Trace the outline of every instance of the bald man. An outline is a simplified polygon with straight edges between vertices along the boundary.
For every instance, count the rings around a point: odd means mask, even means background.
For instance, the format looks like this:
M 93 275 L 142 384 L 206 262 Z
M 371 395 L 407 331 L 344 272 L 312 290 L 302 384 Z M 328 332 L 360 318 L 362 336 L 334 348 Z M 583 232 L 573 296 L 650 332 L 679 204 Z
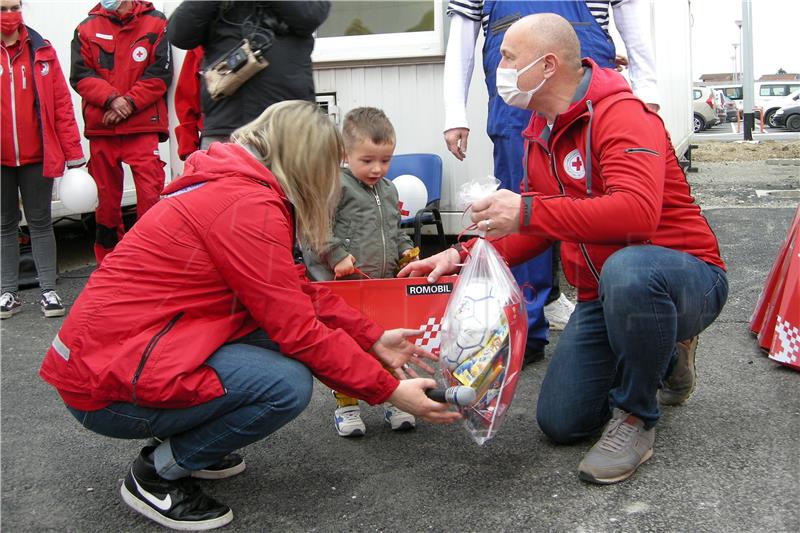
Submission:
M 523 136 L 525 177 L 520 195 L 504 189 L 473 205 L 473 219 L 510 264 L 520 263 L 547 248 L 553 241 L 562 241 L 561 255 L 566 277 L 578 290 L 578 303 L 558 343 L 542 384 L 537 405 L 537 421 L 543 432 L 556 443 L 569 443 L 603 433 L 578 466 L 580 479 L 601 484 L 621 482 L 652 456 L 660 404 L 677 405 L 688 399 L 695 387 L 694 355 L 698 334 L 716 319 L 727 298 L 728 283 L 716 239 L 692 196 L 660 117 L 635 96 L 620 74 L 579 56 L 579 42 L 570 24 L 558 15 L 542 14 L 522 18 L 508 29 L 501 46 L 502 59 L 497 70 L 497 91 L 509 105 L 534 111 Z M 429 280 L 454 271 L 465 256 L 470 242 L 462 250 L 452 249 L 408 265 L 399 275 L 428 275 Z

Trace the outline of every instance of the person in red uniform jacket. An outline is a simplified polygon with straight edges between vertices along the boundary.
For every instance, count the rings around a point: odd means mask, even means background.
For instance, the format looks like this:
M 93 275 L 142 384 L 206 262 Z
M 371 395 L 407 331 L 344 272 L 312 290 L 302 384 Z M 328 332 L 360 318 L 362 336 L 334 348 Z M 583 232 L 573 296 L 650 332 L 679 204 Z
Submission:
M 178 155 L 184 162 L 189 155 L 200 148 L 200 136 L 202 129 L 202 114 L 200 92 L 200 74 L 203 56 L 203 47 L 197 47 L 186 52 L 174 91 L 174 107 L 179 124 L 175 129 L 175 134 L 178 145 Z
M 604 432 L 577 468 L 582 480 L 604 484 L 625 480 L 652 455 L 660 405 L 679 405 L 691 395 L 695 385 L 694 356 L 697 335 L 717 318 L 727 298 L 727 279 L 714 234 L 695 203 L 660 117 L 633 94 L 624 79 L 613 70 L 600 68 L 588 58 L 581 61 L 578 40 L 569 22 L 556 14 L 526 16 L 508 29 L 500 50 L 503 56 L 497 73 L 498 87 L 514 104 L 534 111 L 524 135 L 525 145 L 523 194 L 503 190 L 473 204 L 472 219 L 512 265 L 529 258 L 559 240 L 566 279 L 577 288 L 579 302 L 560 338 L 542 384 L 537 405 L 537 424 L 553 440 L 563 444 Z M 434 257 L 408 265 L 399 275 L 429 275 L 430 279 L 454 270 L 467 254 L 451 248 Z
M 0 136 L 2 216 L 2 293 L 0 297 L 0 319 L 9 318 L 21 310 L 21 302 L 18 296 L 19 252 L 18 231 L 20 216 L 18 201 L 20 192 L 31 237 L 32 250 L 42 294 L 39 306 L 46 317 L 64 316 L 65 309 L 55 289 L 57 273 L 56 262 L 56 243 L 52 227 L 51 210 L 53 179 L 62 175 L 66 165 L 73 169 L 85 163 L 69 90 L 53 47 L 35 31 L 23 24 L 20 0 L 0 0 L 0 30 L 3 36 L 0 51 Z
M 158 143 L 168 139 L 168 120 L 166 93 L 172 77 L 169 45 L 165 37 L 166 19 L 150 2 L 135 0 L 102 0 L 76 28 L 72 44 L 72 66 L 70 80 L 73 87 L 83 98 L 84 134 L 90 141 L 90 159 L 88 169 L 98 186 L 98 206 L 95 213 L 97 226 L 94 250 L 98 265 L 115 246 L 124 233 L 120 206 L 123 189 L 123 162 L 131 166 L 137 197 L 137 220 L 158 201 L 164 182 L 164 163 L 160 160 Z
M 397 380 L 382 363 L 404 378 L 403 366 L 410 361 L 431 372 L 419 357 L 436 358 L 404 338 L 418 330 L 384 330 L 353 310 L 327 289 L 308 282 L 298 241 L 319 251 L 328 236 L 333 202 L 338 198 L 338 164 L 343 155 L 341 138 L 334 125 L 309 101 L 287 101 L 270 106 L 258 119 L 232 133 L 232 143 L 217 143 L 188 157 L 183 176 L 164 189 L 164 198 L 145 215 L 91 276 L 45 356 L 39 375 L 56 389 L 72 414 L 88 429 L 114 438 L 159 438 L 161 444 L 145 447 L 130 469 L 121 490 L 125 503 L 160 524 L 181 529 L 210 529 L 231 521 L 231 509 L 206 496 L 187 479 L 191 476 L 222 478 L 244 470 L 242 458 L 229 453 L 268 436 L 298 415 L 310 401 L 313 374 L 328 386 L 376 405 L 385 401 L 434 422 L 450 422 L 460 418 L 443 404 L 428 399 L 423 391 L 436 385 L 432 379 Z

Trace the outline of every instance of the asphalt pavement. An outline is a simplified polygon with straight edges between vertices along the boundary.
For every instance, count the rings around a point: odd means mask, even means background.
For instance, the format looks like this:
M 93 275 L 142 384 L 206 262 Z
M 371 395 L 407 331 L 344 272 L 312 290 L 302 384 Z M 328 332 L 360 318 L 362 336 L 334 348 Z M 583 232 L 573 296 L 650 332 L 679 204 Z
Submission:
M 203 482 L 204 489 L 233 508 L 235 520 L 221 531 L 252 532 L 482 531 L 603 531 L 800 532 L 800 373 L 768 361 L 747 329 L 749 317 L 794 211 L 792 205 L 751 194 L 734 204 L 705 211 L 729 268 L 730 297 L 721 317 L 701 335 L 698 354 L 699 387 L 685 406 L 665 408 L 657 432 L 654 457 L 630 480 L 613 486 L 594 486 L 578 480 L 575 468 L 593 441 L 556 447 L 545 438 L 535 423 L 536 396 L 557 335 L 553 335 L 546 360 L 524 370 L 514 402 L 497 437 L 482 447 L 475 444 L 460 425 L 438 426 L 421 423 L 413 432 L 394 434 L 382 423 L 380 407 L 363 407 L 367 435 L 354 441 L 337 437 L 332 424 L 333 402 L 328 391 L 318 383 L 310 406 L 301 416 L 268 439 L 244 449 L 246 472 L 229 480 Z M 2 344 L 2 504 L 0 516 L 2 530 L 12 532 L 58 531 L 62 532 L 163 531 L 121 503 L 118 490 L 127 469 L 143 442 L 107 439 L 86 431 L 69 415 L 53 390 L 36 376 L 40 361 L 62 320 L 43 318 L 35 305 L 36 289 L 23 291 L 24 312 L 0 324 Z M 68 303 L 76 297 L 92 267 L 65 272 L 58 289 Z M 691 177 L 695 191 L 724 198 L 718 181 L 704 179 L 704 165 Z M 788 170 L 764 165 L 763 174 Z M 736 165 L 723 169 L 728 177 L 737 172 Z M 799 166 L 790 171 L 796 184 Z M 748 185 L 752 171 L 738 185 Z

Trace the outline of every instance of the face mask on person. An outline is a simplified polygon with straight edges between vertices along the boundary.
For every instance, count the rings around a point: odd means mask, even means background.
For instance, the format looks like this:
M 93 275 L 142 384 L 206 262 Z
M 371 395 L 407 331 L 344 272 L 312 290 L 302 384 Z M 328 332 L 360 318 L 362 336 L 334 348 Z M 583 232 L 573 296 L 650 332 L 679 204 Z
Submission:
M 498 67 L 496 71 L 496 85 L 498 93 L 501 97 L 508 105 L 524 109 L 526 109 L 532 97 L 544 84 L 547 78 L 543 79 L 542 82 L 530 91 L 521 91 L 518 86 L 518 79 L 546 56 L 542 56 L 520 70 L 512 68 L 502 68 Z
M 22 23 L 22 17 L 21 12 L 18 11 L 0 12 L 0 31 L 2 34 L 9 35 L 14 33 Z
M 120 6 L 123 0 L 100 0 L 100 3 L 103 8 L 108 11 L 116 11 Z

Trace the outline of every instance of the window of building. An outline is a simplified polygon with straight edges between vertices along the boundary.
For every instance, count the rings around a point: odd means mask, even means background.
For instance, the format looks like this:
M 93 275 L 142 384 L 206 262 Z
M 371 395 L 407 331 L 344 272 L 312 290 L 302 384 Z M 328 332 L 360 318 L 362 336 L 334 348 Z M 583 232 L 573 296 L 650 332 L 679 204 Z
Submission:
M 316 33 L 317 40 L 312 58 L 315 62 L 350 61 L 439 56 L 444 55 L 443 22 L 443 9 L 442 0 L 368 1 L 333 1 L 329 17 Z

